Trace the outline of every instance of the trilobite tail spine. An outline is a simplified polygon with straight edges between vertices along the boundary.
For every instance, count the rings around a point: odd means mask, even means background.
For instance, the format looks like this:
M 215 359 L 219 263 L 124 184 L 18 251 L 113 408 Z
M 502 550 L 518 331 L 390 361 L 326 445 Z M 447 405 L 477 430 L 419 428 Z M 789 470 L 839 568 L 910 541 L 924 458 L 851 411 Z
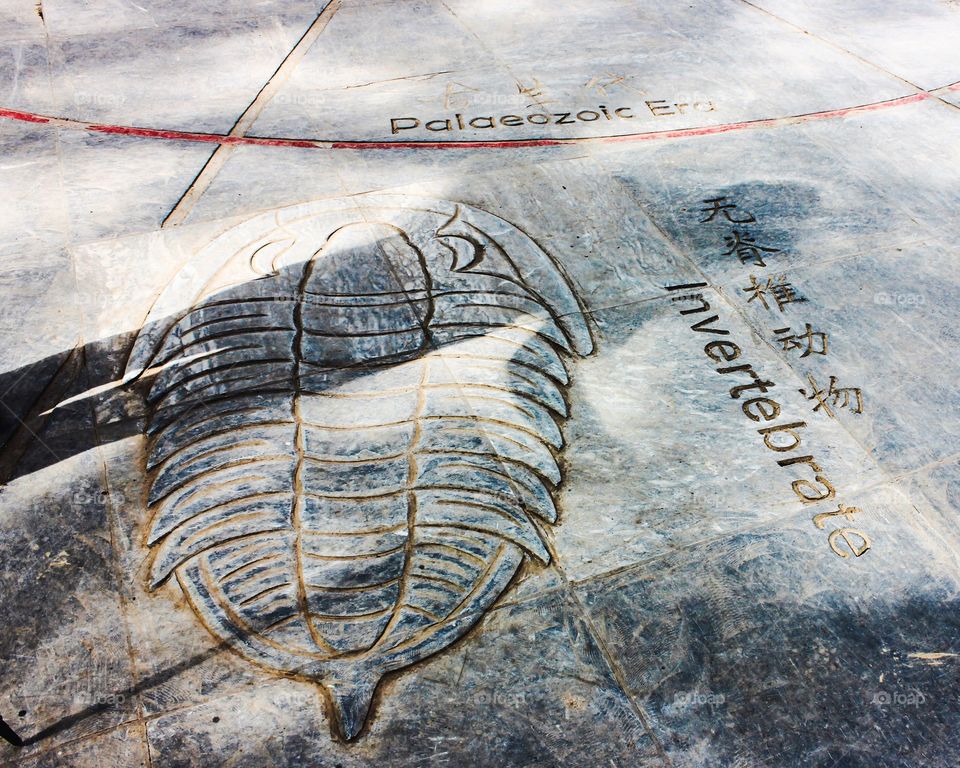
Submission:
M 331 720 L 335 729 L 340 737 L 347 741 L 354 739 L 363 728 L 376 688 L 379 683 L 379 677 L 372 675 L 360 675 L 353 673 L 349 681 L 341 679 L 324 679 L 323 684 L 331 703 Z

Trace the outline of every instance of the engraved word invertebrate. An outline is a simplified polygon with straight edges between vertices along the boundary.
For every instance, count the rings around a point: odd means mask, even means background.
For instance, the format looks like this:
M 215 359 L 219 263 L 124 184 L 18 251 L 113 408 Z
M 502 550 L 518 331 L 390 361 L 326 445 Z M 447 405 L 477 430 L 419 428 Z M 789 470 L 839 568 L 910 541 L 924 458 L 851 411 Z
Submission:
M 565 356 L 591 353 L 591 333 L 569 282 L 555 262 L 533 240 L 505 220 L 468 206 L 393 195 L 303 204 L 253 218 L 220 236 L 199 252 L 160 296 L 134 344 L 125 381 L 143 381 L 150 410 L 148 431 L 150 586 L 154 589 L 173 577 L 207 630 L 250 660 L 278 673 L 320 683 L 331 701 L 332 719 L 344 739 L 354 738 L 362 728 L 381 676 L 437 652 L 465 634 L 505 589 L 527 553 L 545 563 L 549 556 L 539 525 L 557 520 L 551 490 L 562 480 L 555 453 L 563 446 L 559 423 L 567 414 Z

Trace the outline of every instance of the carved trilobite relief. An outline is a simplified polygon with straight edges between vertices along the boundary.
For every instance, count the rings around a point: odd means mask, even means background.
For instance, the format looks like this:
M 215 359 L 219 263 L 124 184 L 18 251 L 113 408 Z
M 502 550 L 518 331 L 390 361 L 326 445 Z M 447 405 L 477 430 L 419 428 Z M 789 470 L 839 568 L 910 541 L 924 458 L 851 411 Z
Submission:
M 550 557 L 537 525 L 556 521 L 552 492 L 561 479 L 556 456 L 563 443 L 558 424 L 567 416 L 565 356 L 591 352 L 591 334 L 570 284 L 556 264 L 533 240 L 503 219 L 464 205 L 391 196 L 307 204 L 256 217 L 230 230 L 196 254 L 159 298 L 135 343 L 125 379 L 143 379 L 149 408 L 148 454 L 152 589 L 173 575 L 205 627 L 244 656 L 274 671 L 319 682 L 330 697 L 334 722 L 347 740 L 361 731 L 378 680 L 449 645 L 469 630 L 507 586 L 526 553 L 546 563 Z

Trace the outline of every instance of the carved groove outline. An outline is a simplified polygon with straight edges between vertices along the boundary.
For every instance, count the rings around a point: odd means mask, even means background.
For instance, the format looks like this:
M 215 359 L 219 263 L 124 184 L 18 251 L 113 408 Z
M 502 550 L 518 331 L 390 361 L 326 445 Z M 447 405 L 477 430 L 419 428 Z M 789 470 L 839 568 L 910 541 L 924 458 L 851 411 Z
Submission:
M 253 218 L 212 241 L 158 299 L 134 346 L 125 378 L 148 380 L 149 434 L 151 589 L 173 574 L 206 629 L 248 658 L 277 672 L 319 682 L 329 695 L 339 735 L 350 740 L 360 732 L 379 678 L 442 649 L 467 632 L 510 582 L 526 552 L 545 563 L 550 557 L 530 516 L 556 521 L 552 491 L 561 479 L 555 453 L 563 446 L 558 423 L 567 416 L 565 355 L 590 353 L 593 344 L 581 308 L 560 268 L 529 237 L 497 217 L 463 205 L 390 196 L 372 196 L 359 202 L 329 201 L 302 205 Z

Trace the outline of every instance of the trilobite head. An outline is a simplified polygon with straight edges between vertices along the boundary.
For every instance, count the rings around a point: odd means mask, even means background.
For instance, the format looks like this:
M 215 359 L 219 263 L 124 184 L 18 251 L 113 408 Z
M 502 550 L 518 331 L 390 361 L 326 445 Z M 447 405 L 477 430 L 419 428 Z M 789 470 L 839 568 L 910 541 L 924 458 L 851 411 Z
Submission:
M 561 478 L 556 456 L 563 444 L 558 424 L 567 414 L 565 357 L 591 351 L 590 332 L 567 278 L 547 254 L 517 228 L 476 209 L 439 202 L 377 196 L 354 208 L 339 201 L 304 205 L 252 219 L 220 237 L 195 256 L 187 285 L 175 280 L 174 296 L 162 295 L 130 354 L 129 378 L 151 369 L 148 468 L 150 475 L 152 586 L 174 577 L 205 626 L 247 658 L 273 671 L 318 682 L 326 689 L 341 737 L 358 735 L 381 676 L 423 659 L 465 634 L 506 587 L 525 555 L 549 560 L 541 526 L 556 520 L 552 491 Z M 191 297 L 174 318 L 164 316 L 185 295 Z
M 316 284 L 332 286 L 340 285 L 345 295 L 366 295 L 389 294 L 397 291 L 415 293 L 423 290 L 427 277 L 422 255 L 403 230 L 392 224 L 381 222 L 351 222 L 335 230 L 320 248 L 311 266 Z

